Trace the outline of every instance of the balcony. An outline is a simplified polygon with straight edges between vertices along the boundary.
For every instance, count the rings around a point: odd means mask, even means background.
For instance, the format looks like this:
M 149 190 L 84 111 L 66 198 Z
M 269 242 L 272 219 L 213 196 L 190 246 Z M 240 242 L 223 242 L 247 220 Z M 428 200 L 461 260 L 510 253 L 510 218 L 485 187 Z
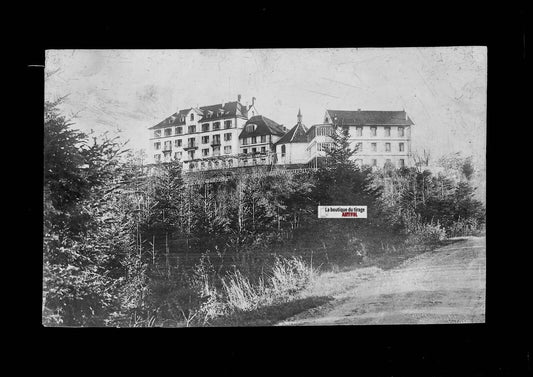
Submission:
M 212 143 L 211 144 L 212 147 L 220 146 L 221 144 L 220 139 L 213 139 Z
M 198 149 L 198 145 L 197 144 L 193 144 L 189 143 L 185 148 L 184 146 L 184 150 L 188 151 L 189 150 L 194 150 Z

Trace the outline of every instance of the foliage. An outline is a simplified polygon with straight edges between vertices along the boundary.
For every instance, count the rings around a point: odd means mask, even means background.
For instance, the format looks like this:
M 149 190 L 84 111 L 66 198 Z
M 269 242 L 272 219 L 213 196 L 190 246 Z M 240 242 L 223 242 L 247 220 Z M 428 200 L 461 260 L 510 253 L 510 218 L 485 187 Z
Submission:
M 122 173 L 120 158 L 125 150 L 123 144 L 104 135 L 100 138 L 94 137 L 89 141 L 87 135 L 71 129 L 71 125 L 57 110 L 58 103 L 47 103 L 45 107 L 45 192 L 44 215 L 43 320 L 44 324 L 81 325 L 103 325 L 113 316 L 119 316 L 123 306 L 124 295 L 131 280 L 127 273 L 129 261 L 125 257 L 133 248 L 134 241 L 131 232 L 132 220 L 124 210 L 124 197 L 119 192 Z M 50 322 L 49 317 L 61 318 Z

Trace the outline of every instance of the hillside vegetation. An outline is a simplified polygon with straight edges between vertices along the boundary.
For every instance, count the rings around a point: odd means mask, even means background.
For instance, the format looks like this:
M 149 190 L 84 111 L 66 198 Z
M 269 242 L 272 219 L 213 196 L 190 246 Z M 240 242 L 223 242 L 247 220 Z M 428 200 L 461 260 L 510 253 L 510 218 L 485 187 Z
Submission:
M 358 168 L 350 161 L 357 151 L 349 149 L 348 135 L 339 130 L 334 135 L 328 166 L 309 173 L 272 175 L 261 173 L 236 175 L 227 181 L 200 185 L 185 185 L 179 161 L 159 165 L 155 175 L 142 179 L 142 166 L 118 139 L 83 134 L 74 130 L 52 103 L 47 103 L 45 115 L 45 163 L 43 324 L 47 326 L 197 326 L 246 324 L 250 317 L 272 315 L 272 309 L 291 300 L 321 272 L 394 259 L 400 255 L 427 250 L 449 236 L 473 234 L 482 230 L 485 217 L 484 206 L 473 197 L 474 189 L 465 174 L 458 181 L 417 168 L 371 170 Z M 325 205 L 368 205 L 368 219 L 317 219 L 318 204 Z

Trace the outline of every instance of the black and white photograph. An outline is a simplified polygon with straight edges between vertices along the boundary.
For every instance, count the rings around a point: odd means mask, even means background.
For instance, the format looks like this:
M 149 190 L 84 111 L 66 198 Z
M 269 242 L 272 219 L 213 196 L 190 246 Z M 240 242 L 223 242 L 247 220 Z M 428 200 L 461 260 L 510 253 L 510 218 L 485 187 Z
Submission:
M 486 316 L 486 175 L 487 124 L 487 46 L 442 47 L 191 49 L 46 49 L 44 73 L 44 139 L 42 325 L 46 327 L 226 327 L 484 324 Z

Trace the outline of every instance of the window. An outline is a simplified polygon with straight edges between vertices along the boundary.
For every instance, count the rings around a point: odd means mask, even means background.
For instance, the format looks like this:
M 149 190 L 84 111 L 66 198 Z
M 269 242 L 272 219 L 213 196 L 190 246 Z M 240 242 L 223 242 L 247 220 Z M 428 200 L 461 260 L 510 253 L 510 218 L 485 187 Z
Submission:
M 196 147 L 195 138 L 189 138 L 188 141 L 188 145 L 189 149 L 191 147 Z
M 220 122 L 214 122 L 213 125 L 213 130 L 220 130 Z
M 213 156 L 220 156 L 220 147 L 216 146 L 218 147 L 213 147 Z
M 243 153 L 246 154 L 248 153 L 248 149 L 244 148 L 246 149 L 243 149 Z
M 183 131 L 183 128 L 181 127 L 176 127 L 175 130 L 175 134 L 177 135 L 181 135 Z
M 386 152 L 390 152 L 391 150 L 391 143 L 385 143 L 385 150 Z
M 329 122 L 329 118 L 327 117 L 325 117 L 325 119 L 324 123 L 328 123 Z
M 181 159 L 182 157 L 182 152 L 175 152 L 174 157 L 176 159 Z
M 160 142 L 156 142 L 155 144 L 154 142 L 154 148 L 155 150 L 159 150 L 161 148 L 161 144 Z
M 190 163 L 189 166 L 189 170 L 193 170 L 195 168 L 195 164 L 194 163 Z
M 399 159 L 399 164 L 400 168 L 406 167 L 405 166 L 405 160 L 403 159 Z
M 202 149 L 202 156 L 205 157 L 209 155 L 209 150 L 208 148 L 206 149 Z
M 357 151 L 359 152 L 363 151 L 363 144 L 362 142 L 358 142 L 356 145 Z
M 224 154 L 231 154 L 231 146 L 225 146 L 224 149 Z
M 230 129 L 231 127 L 231 122 L 232 124 L 231 120 L 228 120 L 224 122 L 224 128 L 226 129 Z
M 201 164 L 201 169 L 205 169 L 206 164 L 205 166 L 205 162 L 202 161 Z
M 161 130 L 157 130 L 155 131 L 154 132 L 154 137 L 161 137 Z
M 377 127 L 373 126 L 375 127 L 371 127 L 371 136 L 376 136 L 377 134 Z
M 261 147 L 261 153 L 266 153 L 266 147 Z
M 231 167 L 232 167 L 233 163 L 233 160 L 229 159 L 231 160 L 228 160 L 228 166 Z
M 189 159 L 192 159 L 190 160 L 194 159 L 195 155 L 195 151 L 193 150 L 189 151 L 188 150 L 188 155 Z
M 214 164 L 215 168 L 219 168 L 219 161 L 215 161 Z
M 372 167 L 373 166 L 377 166 L 377 159 L 372 159 L 371 162 Z
M 255 154 L 257 152 L 257 148 L 252 148 L 252 154 Z
M 154 154 L 154 159 L 156 162 L 160 162 L 161 158 L 161 155 L 160 154 L 156 154 L 155 156 Z
M 172 146 L 172 142 L 170 141 L 165 141 L 164 144 L 164 150 L 170 150 Z
M 242 145 L 247 145 L 248 143 L 248 138 L 243 138 L 242 141 Z
M 202 144 L 208 144 L 209 142 L 209 136 L 202 136 L 201 140 L 202 142 Z
M 284 145 L 282 145 L 281 150 L 282 157 L 285 157 L 286 151 L 286 146 Z
M 190 121 L 194 121 L 194 113 L 191 113 L 190 116 Z
M 263 135 L 259 138 L 261 138 L 261 143 L 266 143 L 266 135 Z
M 166 128 L 164 131 L 164 136 L 171 136 L 172 134 L 172 129 L 170 128 Z
M 208 167 L 210 170 L 213 166 L 212 162 L 210 161 L 208 161 Z
M 188 133 L 195 133 L 196 131 L 196 126 L 188 126 Z
M 219 134 L 217 135 L 213 135 L 213 139 L 212 144 L 215 145 L 219 145 L 220 143 L 220 136 Z
M 207 124 L 202 124 L 202 131 L 205 132 L 209 131 L 210 130 L 208 122 Z
M 402 152 L 404 151 L 404 143 L 399 143 L 399 151 Z
M 232 138 L 232 134 L 230 133 L 225 133 L 224 136 L 224 140 L 226 141 L 230 141 Z
M 177 147 L 181 147 L 182 145 L 182 140 L 180 139 L 176 139 L 174 142 L 175 146 Z
M 246 126 L 246 130 L 247 132 L 251 132 L 255 131 L 257 126 L 254 124 L 250 124 Z
M 253 136 L 255 137 L 252 137 L 252 141 L 251 144 L 256 144 L 257 142 L 257 137 Z
M 385 132 L 385 136 L 387 137 L 390 137 L 391 135 L 391 127 L 386 127 L 384 128 Z
M 398 134 L 400 137 L 404 137 L 404 127 L 398 127 Z
M 371 143 L 371 150 L 372 152 L 376 152 L 377 150 L 377 143 Z
M 359 126 L 357 127 L 356 128 L 356 136 L 362 136 L 363 127 Z

